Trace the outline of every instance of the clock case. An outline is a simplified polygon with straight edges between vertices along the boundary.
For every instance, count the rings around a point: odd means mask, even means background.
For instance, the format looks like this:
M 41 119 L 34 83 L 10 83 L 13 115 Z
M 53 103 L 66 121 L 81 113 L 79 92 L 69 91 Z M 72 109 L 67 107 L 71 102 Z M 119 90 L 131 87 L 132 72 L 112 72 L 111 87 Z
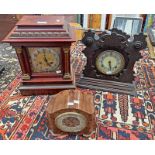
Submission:
M 57 93 L 62 90 L 67 89 L 74 89 L 75 85 L 74 74 L 70 62 L 70 47 L 73 41 L 75 43 L 75 37 L 72 28 L 65 21 L 63 16 L 24 16 L 16 25 L 3 41 L 3 42 L 7 42 L 11 44 L 15 48 L 21 68 L 22 72 L 22 80 L 19 89 L 22 95 L 26 95 L 53 94 Z M 61 73 L 52 72 L 48 73 L 44 72 L 36 73 L 32 72 L 32 69 L 30 64 L 30 60 L 28 48 L 42 48 L 61 47 Z
M 94 102 L 93 104 L 94 99 L 93 95 L 91 92 L 87 91 L 83 92 L 78 90 L 66 90 L 57 94 L 51 98 L 49 102 L 46 110 L 48 121 L 48 127 L 56 134 L 63 134 L 67 133 L 72 134 L 90 134 L 91 132 L 96 130 L 96 124 L 95 111 Z M 56 122 L 55 122 L 57 117 L 63 114 L 70 113 L 72 113 L 71 112 L 78 115 L 80 114 L 84 116 L 86 119 L 86 126 L 83 130 L 76 132 L 65 132 L 60 129 L 56 126 Z M 74 98 L 70 97 L 76 95 L 79 93 L 80 93 L 80 97 L 78 101 L 75 102 Z M 72 98 L 72 101 L 71 99 L 69 103 L 68 100 L 70 98 Z
M 133 69 L 135 62 L 139 60 L 142 57 L 139 51 L 146 48 L 147 44 L 145 40 L 146 36 L 142 33 L 132 36 L 132 37 L 128 35 L 120 30 L 113 28 L 112 30 L 106 31 L 100 32 L 102 31 L 96 31 L 90 30 L 86 31 L 82 40 L 82 43 L 87 47 L 82 51 L 87 58 L 87 62 L 79 81 L 77 81 L 77 85 L 78 87 L 108 91 L 120 93 L 124 93 L 134 95 L 136 94 L 134 82 L 134 73 Z M 118 52 L 123 55 L 123 56 L 125 60 L 125 66 L 123 70 L 117 74 L 113 75 L 107 75 L 102 73 L 97 70 L 96 65 L 96 59 L 98 55 L 102 52 L 108 50 L 113 50 Z

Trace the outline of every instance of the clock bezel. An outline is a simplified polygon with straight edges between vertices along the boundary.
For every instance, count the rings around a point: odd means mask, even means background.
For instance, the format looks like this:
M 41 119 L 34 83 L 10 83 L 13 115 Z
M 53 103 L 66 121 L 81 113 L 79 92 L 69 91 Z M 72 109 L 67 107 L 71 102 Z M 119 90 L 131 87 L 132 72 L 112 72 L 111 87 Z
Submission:
M 87 123 L 88 123 L 86 118 L 83 114 L 75 112 L 66 112 L 59 114 L 55 119 L 55 123 L 56 127 L 64 132 L 68 132 L 71 133 L 76 132 L 80 132 L 86 128 L 87 127 Z M 63 119 L 67 118 L 68 117 L 73 117 L 77 118 L 80 122 L 80 124 L 74 127 L 67 127 L 67 126 L 63 124 Z M 69 130 L 70 128 L 70 132 Z
M 95 77 L 100 79 L 100 78 L 109 80 L 113 80 L 113 79 L 117 80 L 117 77 L 120 77 L 120 74 L 124 72 L 124 69 L 125 71 L 128 65 L 129 61 L 129 60 L 128 56 L 124 49 L 121 49 L 113 47 L 112 48 L 108 47 L 103 47 L 101 48 L 100 48 L 96 50 L 95 49 L 92 53 L 92 58 L 93 58 L 91 63 L 92 65 L 91 67 L 93 68 L 93 72 L 94 70 L 95 72 L 96 73 L 91 76 L 95 76 Z M 98 70 L 96 66 L 96 59 L 100 53 L 102 53 L 104 51 L 109 51 L 107 50 L 112 50 L 116 51 L 121 54 L 124 58 L 125 62 L 124 68 L 118 73 L 113 75 L 110 75 L 104 74 L 99 71 Z M 86 66 L 90 64 L 88 63 L 87 63 Z M 83 72 L 85 75 L 85 70 Z
M 107 50 L 103 51 L 96 56 L 96 64 L 95 65 L 97 70 L 102 74 L 109 76 L 117 75 L 118 74 L 122 71 L 123 71 L 123 70 L 125 66 L 125 59 L 123 55 L 124 54 L 122 54 L 119 52 L 115 50 Z M 101 67 L 100 69 L 99 66 L 97 65 L 99 65 L 97 61 L 99 61 L 99 57 L 105 54 L 106 53 L 112 52 L 118 54 L 121 58 L 123 65 L 122 63 L 123 67 L 122 65 L 120 69 L 117 69 L 117 73 L 116 70 L 114 73 L 110 74 L 105 73 L 102 69 L 101 71 Z

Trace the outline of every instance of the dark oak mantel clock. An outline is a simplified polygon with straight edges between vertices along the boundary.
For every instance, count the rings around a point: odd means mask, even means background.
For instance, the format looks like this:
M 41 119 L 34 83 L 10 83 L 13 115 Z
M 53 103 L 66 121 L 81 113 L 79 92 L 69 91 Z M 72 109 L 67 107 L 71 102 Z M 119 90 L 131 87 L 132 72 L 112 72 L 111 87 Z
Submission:
M 134 73 L 133 69 L 135 62 L 139 60 L 141 57 L 140 50 L 145 49 L 147 44 L 145 40 L 146 36 L 141 33 L 133 36 L 132 37 L 128 35 L 120 30 L 114 28 L 114 29 L 109 30 L 109 31 L 97 32 L 90 30 L 86 31 L 84 37 L 83 36 L 82 43 L 87 47 L 81 52 L 83 52 L 87 59 L 87 63 L 83 71 L 83 73 L 80 79 L 77 83 L 77 86 L 87 88 L 114 92 L 131 94 L 133 95 L 136 93 L 133 81 L 134 81 Z
M 19 60 L 22 71 L 22 80 L 21 84 L 20 89 L 22 95 L 28 95 L 49 94 L 53 94 L 57 93 L 62 90 L 67 89 L 71 89 L 75 88 L 74 75 L 72 68 L 70 64 L 70 47 L 72 42 L 75 42 L 74 34 L 71 27 L 65 21 L 63 16 L 24 16 L 16 25 L 3 41 L 4 42 L 12 43 L 11 44 L 16 50 L 17 55 Z

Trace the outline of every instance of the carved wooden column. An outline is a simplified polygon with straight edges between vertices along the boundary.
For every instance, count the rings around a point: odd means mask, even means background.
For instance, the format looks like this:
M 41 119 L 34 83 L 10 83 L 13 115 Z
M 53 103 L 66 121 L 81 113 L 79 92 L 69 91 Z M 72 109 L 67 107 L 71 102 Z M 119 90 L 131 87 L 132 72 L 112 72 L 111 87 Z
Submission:
M 63 78 L 66 79 L 70 79 L 71 78 L 70 69 L 70 62 L 66 62 L 69 61 L 70 61 L 70 48 L 68 47 L 64 48 L 63 47 L 64 57 L 64 74 Z
M 22 71 L 22 79 L 25 80 L 29 80 L 30 79 L 30 75 L 25 64 L 24 55 L 24 53 L 22 47 L 16 47 L 16 49 L 15 47 L 16 51 L 19 61 Z

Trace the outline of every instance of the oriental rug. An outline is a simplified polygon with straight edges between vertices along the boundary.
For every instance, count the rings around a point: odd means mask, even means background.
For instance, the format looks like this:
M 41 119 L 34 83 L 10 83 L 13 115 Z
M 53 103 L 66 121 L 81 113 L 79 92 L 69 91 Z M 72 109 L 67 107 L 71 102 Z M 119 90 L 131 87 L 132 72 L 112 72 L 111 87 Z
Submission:
M 0 78 L 1 82 L 0 83 L 1 92 L 0 93 L 0 139 L 7 140 L 72 140 L 94 140 L 92 139 L 101 140 L 151 140 L 155 139 L 155 71 L 155 63 L 153 60 L 149 59 L 147 51 L 141 51 L 143 58 L 137 62 L 134 68 L 135 72 L 135 80 L 137 88 L 137 95 L 133 96 L 122 94 L 113 93 L 94 90 L 89 90 L 81 89 L 81 91 L 92 91 L 94 96 L 94 102 L 96 118 L 97 122 L 97 126 L 96 130 L 89 135 L 55 135 L 52 131 L 48 129 L 47 124 L 47 119 L 45 111 L 49 100 L 51 96 L 47 95 L 33 96 L 22 96 L 18 89 L 21 78 L 20 69 L 18 62 L 15 55 L 11 57 L 15 59 L 10 62 L 15 65 L 13 66 L 10 64 L 13 69 L 7 69 Z M 74 44 L 72 47 L 72 60 L 73 66 L 76 70 L 77 78 L 86 62 L 86 60 L 81 51 L 84 47 L 79 44 Z M 6 59 L 5 64 L 9 59 L 6 53 L 6 58 L 4 54 L 3 60 Z M 13 76 L 9 76 L 10 73 Z

